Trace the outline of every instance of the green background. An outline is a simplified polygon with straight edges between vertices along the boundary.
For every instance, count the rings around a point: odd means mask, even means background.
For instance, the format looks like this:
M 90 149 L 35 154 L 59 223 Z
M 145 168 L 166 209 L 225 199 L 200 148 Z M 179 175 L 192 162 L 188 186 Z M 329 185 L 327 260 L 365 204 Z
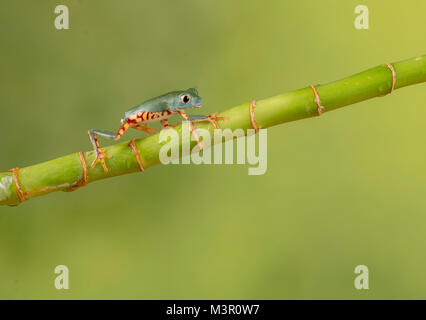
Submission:
M 93 183 L 73 193 L 58 192 L 26 202 L 17 207 L 0 207 L 0 298 L 54 298 L 184 299 L 389 298 L 426 298 L 426 260 L 425 85 L 417 85 L 318 117 L 286 124 L 268 130 L 268 170 L 264 176 L 248 176 L 248 165 L 200 165 L 158 166 L 144 172 Z M 330 82 L 388 61 L 392 62 L 425 54 L 426 1 L 335 1 L 330 0 L 268 1 L 17 1 L 7 0 L 0 4 L 0 106 L 0 170 L 27 166 L 73 152 L 91 149 L 87 132 L 91 127 L 117 130 L 123 111 L 145 100 L 168 91 L 196 86 L 204 100 L 203 114 L 214 113 L 253 99 L 260 99 L 314 84 Z M 54 288 L 54 267 L 62 263 L 70 268 L 70 291 L 60 291 Z M 55 30 L 54 25 L 54 7 L 59 4 L 69 5 L 71 30 Z M 362 263 L 370 269 L 370 291 L 359 291 L 354 288 L 354 268 Z M 370 8 L 370 30 L 354 29 L 354 7 L 364 3 Z M 125 139 L 144 133 L 127 133 Z

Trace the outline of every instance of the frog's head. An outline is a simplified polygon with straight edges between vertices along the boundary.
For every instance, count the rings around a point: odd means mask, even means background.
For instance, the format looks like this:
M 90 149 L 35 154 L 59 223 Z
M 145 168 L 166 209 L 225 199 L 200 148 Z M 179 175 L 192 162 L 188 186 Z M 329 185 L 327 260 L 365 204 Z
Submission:
M 179 110 L 193 108 L 198 108 L 202 106 L 202 98 L 198 95 L 198 91 L 194 88 L 191 88 L 186 90 L 178 92 L 178 93 L 174 102 L 174 108 L 172 109 Z

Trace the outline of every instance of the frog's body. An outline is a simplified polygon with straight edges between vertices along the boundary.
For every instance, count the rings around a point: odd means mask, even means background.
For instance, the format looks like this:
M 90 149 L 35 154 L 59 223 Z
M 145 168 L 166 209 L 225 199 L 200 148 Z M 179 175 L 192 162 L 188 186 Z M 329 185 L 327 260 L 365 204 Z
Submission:
M 216 121 L 224 118 L 219 118 L 214 115 L 206 116 L 187 116 L 183 109 L 198 108 L 202 106 L 202 100 L 196 89 L 191 88 L 184 91 L 174 91 L 149 100 L 125 112 L 124 118 L 121 120 L 122 126 L 116 134 L 108 131 L 93 129 L 89 131 L 89 135 L 97 156 L 92 165 L 93 168 L 99 160 L 106 172 L 108 170 L 105 163 L 104 158 L 109 158 L 100 147 L 97 139 L 97 135 L 104 137 L 108 139 L 119 140 L 124 133 L 130 128 L 140 130 L 145 132 L 149 135 L 157 130 L 152 128 L 148 128 L 146 124 L 153 122 L 161 121 L 162 129 L 170 127 L 168 123 L 168 118 L 175 114 L 181 115 L 185 120 L 194 121 L 203 121 L 207 120 L 212 122 L 218 128 Z
M 169 118 L 171 115 L 176 114 L 176 112 L 169 110 L 165 110 L 167 111 L 152 112 L 142 111 L 135 113 L 127 115 L 126 116 L 124 120 L 123 118 L 123 122 L 138 123 L 145 124 L 162 120 Z

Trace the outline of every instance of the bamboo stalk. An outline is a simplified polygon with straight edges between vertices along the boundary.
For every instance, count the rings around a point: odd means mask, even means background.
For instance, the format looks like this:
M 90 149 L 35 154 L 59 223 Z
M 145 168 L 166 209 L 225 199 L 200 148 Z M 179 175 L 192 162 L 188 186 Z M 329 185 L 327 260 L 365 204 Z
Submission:
M 252 129 L 254 125 L 260 128 L 265 128 L 284 123 L 314 116 L 365 100 L 386 95 L 397 89 L 426 81 L 426 55 L 391 64 L 384 64 L 343 79 L 324 85 L 312 86 L 266 99 L 257 101 L 255 107 L 250 103 L 245 103 L 227 110 L 218 115 L 227 119 L 218 121 L 220 128 L 234 130 L 240 128 L 244 130 Z M 18 168 L 0 173 L 0 205 L 16 205 L 31 198 L 47 194 L 56 191 L 72 191 L 89 183 L 99 180 L 124 174 L 136 172 L 149 168 L 160 163 L 159 152 L 164 143 L 159 143 L 159 134 L 130 142 L 124 142 L 105 148 L 108 155 L 113 156 L 105 161 L 109 169 L 106 173 L 99 163 L 94 169 L 90 166 L 95 156 L 94 151 L 73 153 L 59 158 L 24 168 Z M 193 124 L 195 128 L 204 128 L 213 133 L 214 127 L 209 122 Z M 182 138 L 182 126 L 177 126 L 175 129 Z M 197 143 L 192 142 L 191 148 Z

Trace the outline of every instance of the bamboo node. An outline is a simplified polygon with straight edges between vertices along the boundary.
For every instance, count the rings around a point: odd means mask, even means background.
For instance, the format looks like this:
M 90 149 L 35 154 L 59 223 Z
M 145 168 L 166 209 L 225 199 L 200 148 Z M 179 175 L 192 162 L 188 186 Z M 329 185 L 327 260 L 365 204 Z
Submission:
M 83 152 L 78 152 L 79 157 L 83 171 L 83 174 L 82 179 L 79 180 L 79 181 L 69 188 L 63 191 L 70 191 L 70 192 L 75 190 L 88 184 L 88 169 L 87 165 Z
M 9 173 L 10 171 L 13 175 L 14 180 L 16 188 L 16 193 L 18 197 L 20 202 L 23 202 L 27 200 L 25 197 L 25 193 L 22 190 L 19 181 L 19 171 L 20 169 L 21 168 L 18 167 L 8 170 Z
M 395 88 L 396 80 L 396 73 L 394 68 L 391 63 L 385 62 L 387 63 L 385 63 L 387 67 L 391 70 L 392 74 L 392 83 L 391 92 L 390 90 L 389 94 L 393 92 Z
M 255 118 L 254 109 L 256 106 L 256 101 L 254 100 L 252 101 L 251 102 L 249 108 L 249 113 L 251 124 L 256 133 L 259 131 L 259 127 L 257 122 Z
M 143 171 L 145 170 L 143 164 L 141 160 L 140 153 L 140 152 L 135 142 L 135 139 L 132 139 L 130 143 L 128 145 L 131 147 L 134 154 L 140 170 Z
M 317 112 L 319 116 L 322 115 L 324 107 L 324 106 L 321 105 L 321 102 L 320 97 L 316 88 L 312 85 L 310 85 L 311 89 L 313 90 L 314 96 L 314 102 L 316 103 L 317 107 Z

